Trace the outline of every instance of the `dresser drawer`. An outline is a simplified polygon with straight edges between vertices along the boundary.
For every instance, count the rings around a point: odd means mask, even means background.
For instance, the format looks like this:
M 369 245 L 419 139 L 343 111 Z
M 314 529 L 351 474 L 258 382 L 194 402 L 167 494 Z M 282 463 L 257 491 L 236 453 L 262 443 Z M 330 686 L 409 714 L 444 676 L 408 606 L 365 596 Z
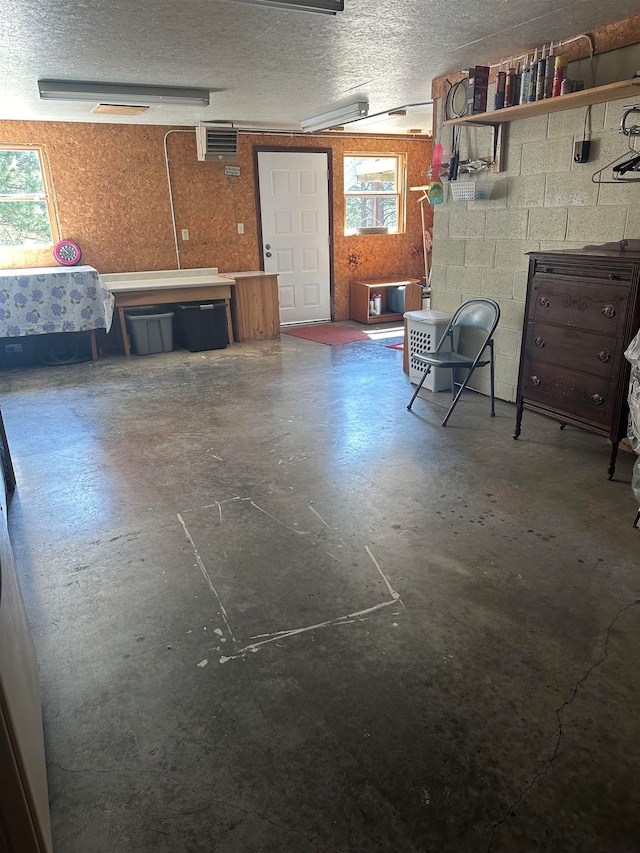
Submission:
M 525 357 L 547 364 L 554 364 L 570 370 L 577 370 L 608 380 L 617 377 L 621 352 L 621 342 L 615 337 L 595 333 L 567 326 L 555 326 L 538 323 L 528 323 L 525 341 Z
M 536 260 L 535 267 L 536 274 L 546 274 L 556 276 L 565 276 L 580 280 L 593 279 L 606 282 L 625 281 L 630 282 L 633 274 L 633 263 L 626 263 L 606 258 L 593 258 L 583 259 L 579 262 L 569 257 L 550 257 Z
M 558 366 L 527 358 L 524 362 L 521 389 L 524 400 L 534 402 L 546 407 L 558 414 L 567 414 L 588 423 L 607 426 L 612 422 L 616 384 L 600 377 L 590 376 Z
M 629 288 L 623 284 L 613 285 L 591 281 L 575 282 L 540 275 L 536 275 L 533 280 L 530 295 L 529 317 L 530 321 L 570 326 L 598 332 L 617 337 L 624 327 L 629 297 Z

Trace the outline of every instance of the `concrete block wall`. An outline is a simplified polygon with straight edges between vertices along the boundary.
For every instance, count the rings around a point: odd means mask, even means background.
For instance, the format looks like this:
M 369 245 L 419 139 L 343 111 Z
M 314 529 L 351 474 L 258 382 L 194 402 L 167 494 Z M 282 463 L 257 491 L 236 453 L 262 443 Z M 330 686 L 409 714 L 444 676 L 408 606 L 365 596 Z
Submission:
M 432 273 L 432 308 L 452 312 L 464 301 L 477 295 L 495 298 L 501 306 L 501 319 L 496 335 L 496 394 L 506 401 L 515 401 L 523 323 L 529 251 L 580 248 L 584 245 L 640 237 L 640 183 L 595 184 L 591 176 L 627 150 L 628 139 L 618 132 L 625 104 L 640 103 L 640 98 L 594 105 L 587 126 L 591 143 L 590 162 L 580 165 L 573 161 L 574 142 L 583 139 L 585 108 L 519 120 L 505 126 L 504 171 L 476 178 L 492 191 L 489 199 L 470 202 L 454 202 L 446 188 L 446 203 L 434 207 L 434 231 Z M 461 134 L 461 160 L 487 156 L 491 132 L 484 128 L 463 128 Z M 478 372 L 472 386 L 488 394 L 489 383 L 488 368 Z M 602 174 L 603 179 L 612 180 L 610 168 Z M 446 127 L 442 134 L 443 146 L 450 132 Z M 640 124 L 640 112 L 636 121 L 630 120 L 628 124 Z M 634 142 L 640 151 L 640 135 Z

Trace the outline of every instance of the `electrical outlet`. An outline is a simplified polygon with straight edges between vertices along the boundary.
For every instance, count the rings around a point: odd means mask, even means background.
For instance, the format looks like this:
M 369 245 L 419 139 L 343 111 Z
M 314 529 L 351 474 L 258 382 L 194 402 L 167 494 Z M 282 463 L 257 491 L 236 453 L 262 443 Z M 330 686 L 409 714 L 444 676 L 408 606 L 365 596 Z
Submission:
M 243 235 L 245 232 L 244 227 L 244 223 L 237 223 L 237 230 L 238 234 Z
M 187 229 L 182 229 L 182 237 L 183 241 L 188 241 L 189 239 L 189 230 Z

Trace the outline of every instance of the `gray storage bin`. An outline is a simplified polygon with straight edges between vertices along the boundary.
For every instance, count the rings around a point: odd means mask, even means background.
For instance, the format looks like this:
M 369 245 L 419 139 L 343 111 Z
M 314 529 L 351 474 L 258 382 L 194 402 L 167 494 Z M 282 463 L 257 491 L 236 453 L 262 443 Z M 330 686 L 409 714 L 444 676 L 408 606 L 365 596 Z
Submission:
M 133 351 L 136 355 L 145 355 L 173 351 L 173 312 L 153 313 L 153 309 L 144 308 L 125 311 L 128 332 L 130 337 Z
M 388 310 L 391 312 L 404 313 L 405 309 L 405 297 L 406 285 L 401 285 L 399 286 L 395 286 L 387 287 Z

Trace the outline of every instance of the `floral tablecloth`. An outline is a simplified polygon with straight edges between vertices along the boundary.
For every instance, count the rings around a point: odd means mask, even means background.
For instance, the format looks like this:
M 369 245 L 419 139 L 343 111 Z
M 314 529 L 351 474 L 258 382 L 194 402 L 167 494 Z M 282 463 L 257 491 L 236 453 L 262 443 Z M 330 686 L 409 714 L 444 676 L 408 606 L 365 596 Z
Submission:
M 84 331 L 103 328 L 110 331 L 115 301 L 113 295 L 104 286 L 97 270 L 90 266 L 77 266 L 67 269 L 60 267 L 25 269 L 0 270 L 0 338 L 34 335 L 46 333 Z

